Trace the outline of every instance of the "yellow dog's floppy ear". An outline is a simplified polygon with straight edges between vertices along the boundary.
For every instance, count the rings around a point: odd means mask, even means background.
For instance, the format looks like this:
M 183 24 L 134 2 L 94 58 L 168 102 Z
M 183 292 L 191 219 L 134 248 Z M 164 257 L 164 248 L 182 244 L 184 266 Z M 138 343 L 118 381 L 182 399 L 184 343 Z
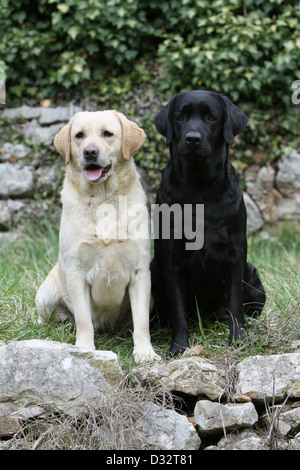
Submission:
M 73 117 L 70 122 L 63 127 L 55 137 L 54 140 L 54 144 L 59 153 L 66 159 L 66 164 L 68 164 L 71 158 L 71 132 L 72 122 L 74 118 L 75 117 Z
M 131 121 L 126 118 L 124 114 L 114 111 L 119 120 L 121 124 L 122 130 L 122 150 L 123 156 L 125 160 L 129 160 L 132 155 L 139 150 L 145 140 L 146 136 L 144 131 L 138 125 Z

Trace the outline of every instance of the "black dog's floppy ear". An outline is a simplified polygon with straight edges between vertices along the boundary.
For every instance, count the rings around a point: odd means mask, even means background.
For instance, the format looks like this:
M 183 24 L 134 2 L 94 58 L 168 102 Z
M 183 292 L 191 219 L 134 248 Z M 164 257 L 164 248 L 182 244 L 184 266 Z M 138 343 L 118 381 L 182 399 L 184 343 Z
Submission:
M 248 119 L 245 113 L 239 108 L 230 101 L 226 96 L 222 96 L 223 101 L 225 105 L 225 111 L 224 134 L 224 138 L 227 144 L 232 145 L 234 142 L 234 136 L 238 135 L 246 126 Z
M 155 128 L 156 126 L 157 131 L 165 137 L 166 137 L 166 144 L 169 145 L 171 144 L 173 136 L 172 124 L 171 119 L 171 110 L 173 102 L 175 97 L 173 97 L 166 106 L 159 111 L 154 120 Z

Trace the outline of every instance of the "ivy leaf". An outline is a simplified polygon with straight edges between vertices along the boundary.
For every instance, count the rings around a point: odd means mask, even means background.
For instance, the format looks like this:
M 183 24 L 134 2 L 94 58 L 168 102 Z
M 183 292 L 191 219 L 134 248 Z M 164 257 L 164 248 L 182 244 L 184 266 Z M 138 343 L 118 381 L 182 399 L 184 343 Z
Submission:
M 80 27 L 75 25 L 71 27 L 68 31 L 69 36 L 70 36 L 74 41 L 80 32 Z
M 67 13 L 69 11 L 70 5 L 66 3 L 62 4 L 58 4 L 57 7 L 62 13 Z

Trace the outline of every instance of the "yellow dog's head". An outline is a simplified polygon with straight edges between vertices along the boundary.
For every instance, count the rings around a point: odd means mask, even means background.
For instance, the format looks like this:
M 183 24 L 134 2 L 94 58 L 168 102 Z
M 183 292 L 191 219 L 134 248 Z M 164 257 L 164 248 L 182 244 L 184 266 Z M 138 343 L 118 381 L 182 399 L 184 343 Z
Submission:
M 91 183 L 99 183 L 104 181 L 108 178 L 112 171 L 116 162 L 128 161 L 133 154 L 140 148 L 146 137 L 144 131 L 136 124 L 126 118 L 123 114 L 116 111 L 106 110 L 107 111 L 87 112 L 81 112 L 74 115 L 70 122 L 61 129 L 54 139 L 55 146 L 60 154 L 64 156 L 67 164 L 71 163 L 79 170 L 83 171 L 87 181 Z

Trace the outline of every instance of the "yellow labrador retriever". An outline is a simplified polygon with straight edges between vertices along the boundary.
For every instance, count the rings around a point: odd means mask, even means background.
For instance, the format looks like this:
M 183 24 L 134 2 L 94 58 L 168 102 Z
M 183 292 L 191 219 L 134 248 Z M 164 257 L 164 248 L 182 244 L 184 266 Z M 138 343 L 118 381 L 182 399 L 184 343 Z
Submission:
M 40 323 L 46 321 L 54 310 L 59 314 L 70 313 L 74 315 L 76 327 L 76 346 L 94 350 L 94 329 L 114 328 L 126 320 L 126 314 L 131 311 L 133 327 L 134 357 L 135 361 L 158 358 L 151 345 L 149 329 L 150 275 L 149 266 L 151 253 L 149 236 L 139 237 L 133 229 L 145 222 L 142 218 L 147 218 L 146 200 L 132 156 L 143 144 L 145 137 L 144 131 L 117 111 L 99 111 L 97 112 L 79 112 L 56 136 L 54 142 L 58 152 L 66 158 L 66 172 L 62 194 L 62 202 L 63 206 L 59 238 L 59 259 L 37 292 L 36 303 Z M 146 210 L 134 211 L 136 207 Z

